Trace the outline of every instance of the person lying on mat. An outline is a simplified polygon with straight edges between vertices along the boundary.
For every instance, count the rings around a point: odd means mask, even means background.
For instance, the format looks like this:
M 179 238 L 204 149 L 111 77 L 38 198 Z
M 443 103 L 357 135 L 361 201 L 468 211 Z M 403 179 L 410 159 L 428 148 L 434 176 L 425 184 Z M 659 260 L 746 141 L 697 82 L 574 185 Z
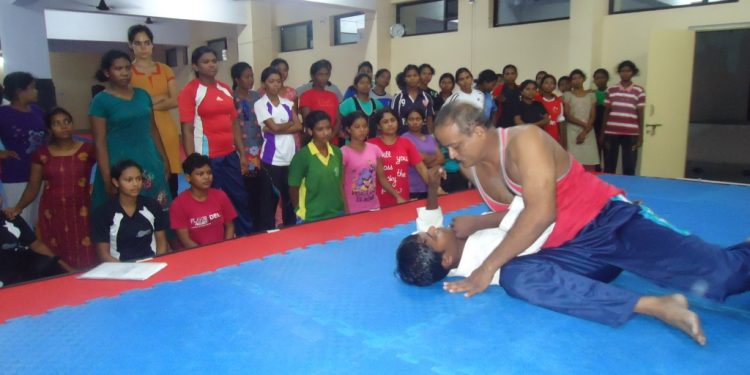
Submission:
M 467 216 L 458 216 L 450 227 L 444 227 L 442 211 L 438 204 L 438 190 L 445 175 L 444 170 L 438 166 L 428 169 L 428 191 L 426 206 L 417 209 L 416 232 L 402 240 L 397 250 L 397 274 L 405 283 L 421 286 L 429 286 L 447 277 L 468 277 L 487 257 L 492 250 L 499 245 L 523 208 L 523 200 L 519 197 L 514 198 L 507 211 L 500 212 L 495 215 Z M 477 230 L 467 236 L 462 236 L 460 227 L 468 225 L 463 222 L 475 219 L 483 220 L 492 227 Z M 554 228 L 553 222 L 536 241 L 518 256 L 537 253 Z M 490 284 L 499 285 L 499 270 L 494 273 Z M 501 218 L 499 224 L 492 221 Z
M 652 316 L 686 333 L 699 344 L 704 345 L 706 340 L 699 318 L 690 308 L 684 295 L 645 296 L 608 284 L 624 269 L 666 287 L 698 292 L 701 296 L 719 301 L 750 289 L 750 241 L 722 249 L 676 228 L 643 206 L 633 204 L 624 197 L 624 192 L 589 173 L 556 142 L 538 127 L 521 125 L 506 129 L 496 129 L 486 126 L 480 110 L 462 103 L 452 103 L 442 108 L 436 122 L 435 133 L 440 142 L 448 148 L 450 156 L 460 162 L 464 172 L 473 177 L 483 199 L 494 212 L 504 211 L 514 197 L 521 196 L 525 207 L 504 238 L 466 279 L 444 283 L 444 289 L 470 297 L 484 291 L 500 269 L 499 282 L 508 294 L 545 308 L 613 326 L 619 326 L 638 314 Z M 554 222 L 554 228 L 537 253 L 518 257 Z

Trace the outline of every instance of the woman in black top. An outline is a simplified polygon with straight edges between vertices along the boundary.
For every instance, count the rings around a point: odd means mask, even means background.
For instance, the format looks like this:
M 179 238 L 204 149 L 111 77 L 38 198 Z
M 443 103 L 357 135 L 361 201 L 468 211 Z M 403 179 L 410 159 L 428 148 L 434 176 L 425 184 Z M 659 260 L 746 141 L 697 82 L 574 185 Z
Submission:
M 533 124 L 543 129 L 551 121 L 544 106 L 539 102 L 535 100 L 538 92 L 536 82 L 533 80 L 526 80 L 520 85 L 521 95 L 521 100 L 517 108 L 517 112 L 514 118 L 514 122 L 516 125 L 527 124 Z
M 503 69 L 503 75 L 504 85 L 499 98 L 502 110 L 499 122 L 499 126 L 505 128 L 515 125 L 514 120 L 515 116 L 517 113 L 520 100 L 521 91 L 519 87 L 515 82 L 518 76 L 517 69 L 514 65 L 506 65 Z
M 92 216 L 92 239 L 96 246 L 99 257 L 102 261 L 115 262 L 136 260 L 166 253 L 167 247 L 167 241 L 165 231 L 169 226 L 167 212 L 164 211 L 156 200 L 139 195 L 143 186 L 142 171 L 141 166 L 130 160 L 123 160 L 113 167 L 111 173 L 112 182 L 118 191 L 118 195 L 99 206 Z

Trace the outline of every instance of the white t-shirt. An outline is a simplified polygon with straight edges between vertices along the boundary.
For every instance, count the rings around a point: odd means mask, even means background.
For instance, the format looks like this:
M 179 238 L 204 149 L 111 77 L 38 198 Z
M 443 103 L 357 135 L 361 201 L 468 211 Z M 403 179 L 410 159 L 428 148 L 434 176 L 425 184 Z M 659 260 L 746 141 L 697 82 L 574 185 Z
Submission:
M 457 267 L 449 271 L 448 276 L 468 277 L 472 272 L 480 266 L 483 262 L 502 241 L 524 208 L 522 197 L 516 196 L 511 203 L 506 214 L 497 228 L 493 228 L 480 230 L 469 236 L 465 244 L 461 258 Z M 416 223 L 418 232 L 427 231 L 431 226 L 438 227 L 443 227 L 442 209 L 428 210 L 424 207 L 419 207 L 417 211 L 418 217 Z M 538 252 L 551 233 L 554 227 L 554 222 L 536 239 L 534 243 L 517 256 L 529 255 Z M 499 279 L 500 269 L 493 276 L 490 285 L 499 285 Z
M 261 152 L 261 158 L 262 162 L 276 166 L 289 166 L 295 153 L 295 142 L 293 134 L 275 134 L 265 131 L 265 120 L 271 119 L 277 124 L 281 124 L 289 122 L 293 114 L 292 110 L 294 105 L 292 102 L 285 98 L 279 97 L 279 105 L 275 107 L 265 95 L 261 98 L 255 102 L 254 107 L 255 113 L 259 124 L 263 132 L 263 136 L 265 140 Z
M 445 101 L 445 105 L 453 101 L 465 102 L 473 105 L 479 109 L 483 109 L 484 107 L 485 99 L 484 94 L 480 91 L 473 88 L 471 94 L 467 94 L 459 89 Z

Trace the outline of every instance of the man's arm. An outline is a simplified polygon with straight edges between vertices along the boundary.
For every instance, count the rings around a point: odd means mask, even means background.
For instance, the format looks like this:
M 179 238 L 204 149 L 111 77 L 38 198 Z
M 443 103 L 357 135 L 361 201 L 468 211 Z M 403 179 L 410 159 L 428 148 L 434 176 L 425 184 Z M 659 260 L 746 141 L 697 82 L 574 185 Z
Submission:
M 536 240 L 556 218 L 556 165 L 554 155 L 554 149 L 547 144 L 540 129 L 535 127 L 528 127 L 518 132 L 513 142 L 508 145 L 509 165 L 515 165 L 517 178 L 523 189 L 523 198 L 525 207 L 503 241 L 492 252 L 486 260 L 466 279 L 454 282 L 446 282 L 443 288 L 452 293 L 464 293 L 467 298 L 484 291 L 492 280 L 493 274 L 505 264 L 533 244 Z

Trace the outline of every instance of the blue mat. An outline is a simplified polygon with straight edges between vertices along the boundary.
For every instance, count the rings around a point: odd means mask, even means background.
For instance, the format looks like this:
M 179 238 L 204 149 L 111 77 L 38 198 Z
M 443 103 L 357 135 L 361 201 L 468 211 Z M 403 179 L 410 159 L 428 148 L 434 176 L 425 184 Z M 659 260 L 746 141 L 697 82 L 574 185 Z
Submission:
M 300 373 L 321 374 L 342 373 L 487 374 L 491 373 L 664 374 L 747 374 L 750 368 L 750 293 L 732 297 L 724 305 L 692 297 L 709 339 L 707 347 L 699 347 L 685 335 L 651 318 L 639 317 L 616 329 L 548 311 L 507 296 L 500 286 L 470 299 L 444 293 L 440 286 L 421 288 L 405 286 L 394 277 L 394 250 L 399 241 L 413 230 L 413 222 L 353 238 L 316 245 L 142 290 L 129 292 L 115 298 L 102 298 L 77 307 L 62 307 L 37 317 L 22 317 L 0 325 L 0 373 Z M 610 176 L 605 179 L 626 189 L 632 199 L 638 199 L 675 224 L 720 244 L 736 243 L 750 236 L 750 187 Z M 614 282 L 631 290 L 649 293 L 668 292 L 630 274 L 624 274 Z M 447 216 L 483 212 L 484 206 L 473 206 Z

